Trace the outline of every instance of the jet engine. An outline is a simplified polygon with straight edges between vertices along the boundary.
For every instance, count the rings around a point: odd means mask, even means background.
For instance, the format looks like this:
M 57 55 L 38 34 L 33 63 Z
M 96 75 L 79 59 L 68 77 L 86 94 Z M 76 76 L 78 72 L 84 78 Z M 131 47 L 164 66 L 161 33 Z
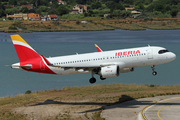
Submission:
M 109 66 L 101 67 L 100 76 L 101 74 L 102 78 L 108 78 L 115 77 L 119 76 L 119 66 L 115 65 L 113 65 Z

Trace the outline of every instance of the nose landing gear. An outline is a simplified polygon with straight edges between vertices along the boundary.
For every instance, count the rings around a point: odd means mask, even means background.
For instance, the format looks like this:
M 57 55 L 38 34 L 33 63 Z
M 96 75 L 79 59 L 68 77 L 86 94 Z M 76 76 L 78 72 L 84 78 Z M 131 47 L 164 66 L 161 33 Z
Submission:
M 155 70 L 155 65 L 154 65 L 152 66 L 151 66 L 153 73 L 152 71 L 152 75 L 155 75 L 153 76 L 157 75 L 157 72 Z
M 89 82 L 92 84 L 96 82 L 96 78 L 94 78 L 94 76 L 95 72 L 93 70 L 92 73 L 92 78 L 89 79 Z
M 89 82 L 92 84 L 96 82 L 96 79 L 93 77 L 89 79 Z

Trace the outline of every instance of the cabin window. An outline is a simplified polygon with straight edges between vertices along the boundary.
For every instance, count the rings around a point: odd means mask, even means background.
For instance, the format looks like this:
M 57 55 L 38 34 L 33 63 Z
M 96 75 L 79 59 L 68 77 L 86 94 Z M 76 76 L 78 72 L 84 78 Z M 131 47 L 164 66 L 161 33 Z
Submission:
M 166 50 L 161 50 L 157 53 L 162 54 L 170 51 Z

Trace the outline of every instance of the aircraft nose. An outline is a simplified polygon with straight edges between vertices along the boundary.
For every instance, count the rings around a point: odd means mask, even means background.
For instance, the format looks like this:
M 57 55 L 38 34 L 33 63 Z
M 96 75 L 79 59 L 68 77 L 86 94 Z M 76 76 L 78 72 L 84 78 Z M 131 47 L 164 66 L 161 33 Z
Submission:
M 176 55 L 173 53 L 171 53 L 169 57 L 172 61 L 173 60 L 176 58 Z

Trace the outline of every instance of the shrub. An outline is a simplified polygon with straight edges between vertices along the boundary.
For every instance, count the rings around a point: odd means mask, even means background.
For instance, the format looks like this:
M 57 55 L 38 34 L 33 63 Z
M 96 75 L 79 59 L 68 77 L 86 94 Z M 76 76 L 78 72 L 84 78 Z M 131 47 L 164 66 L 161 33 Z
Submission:
M 154 87 L 156 86 L 152 84 L 150 85 L 148 86 L 150 87 Z
M 30 94 L 31 92 L 31 90 L 28 90 L 24 93 L 26 94 Z
M 17 29 L 15 26 L 11 26 L 7 29 L 12 30 L 17 30 Z
M 178 13 L 178 9 L 172 9 L 170 12 L 170 13 L 172 17 L 176 17 Z
M 12 18 L 10 17 L 7 18 L 8 20 L 12 20 Z
M 84 14 L 65 14 L 67 15 L 62 15 L 61 19 L 75 19 L 84 18 Z
M 79 20 L 75 22 L 77 23 L 75 24 L 78 24 L 79 26 L 80 22 Z

